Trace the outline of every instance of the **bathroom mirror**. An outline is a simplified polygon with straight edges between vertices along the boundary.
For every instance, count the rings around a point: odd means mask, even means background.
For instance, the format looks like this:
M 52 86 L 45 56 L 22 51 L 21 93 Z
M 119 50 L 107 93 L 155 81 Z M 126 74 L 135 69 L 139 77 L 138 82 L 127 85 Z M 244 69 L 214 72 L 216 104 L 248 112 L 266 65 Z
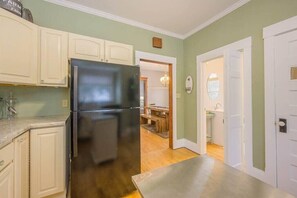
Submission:
M 207 81 L 207 89 L 208 95 L 211 100 L 214 100 L 218 98 L 219 96 L 219 89 L 220 87 L 218 75 L 215 73 L 211 73 L 208 78 Z

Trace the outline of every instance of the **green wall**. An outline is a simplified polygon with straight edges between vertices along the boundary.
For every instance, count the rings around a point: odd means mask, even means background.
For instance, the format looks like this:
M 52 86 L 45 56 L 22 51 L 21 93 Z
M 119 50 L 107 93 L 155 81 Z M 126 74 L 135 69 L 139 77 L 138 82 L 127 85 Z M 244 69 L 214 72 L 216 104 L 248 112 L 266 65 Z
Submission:
M 264 43 L 262 37 L 263 28 L 275 23 L 291 17 L 297 15 L 297 0 L 251 0 L 250 2 L 202 30 L 196 33 L 184 41 L 184 55 L 185 75 L 192 75 L 195 83 L 196 79 L 196 56 L 226 45 L 250 36 L 252 37 L 252 76 L 253 128 L 253 146 L 254 166 L 263 170 L 265 169 L 264 114 Z M 196 142 L 196 128 L 197 116 L 196 110 L 192 107 L 196 107 L 199 100 L 196 96 L 196 88 L 190 95 L 185 95 L 185 124 L 185 137 L 191 141 Z
M 42 0 L 22 0 L 23 5 L 31 10 L 35 23 L 41 26 L 65 31 L 85 35 L 104 39 L 128 44 L 133 45 L 135 50 L 158 54 L 177 58 L 177 92 L 181 93 L 181 97 L 177 101 L 178 138 L 182 138 L 184 136 L 183 132 L 184 128 L 184 116 L 183 108 L 184 100 L 182 87 L 183 73 L 183 40 L 178 39 L 156 33 L 132 26 L 109 20 L 70 9 L 49 3 Z M 67 89 L 63 88 L 59 88 L 55 89 L 51 88 L 25 88 L 30 93 L 31 105 L 23 102 L 23 94 L 25 94 L 23 88 L 15 87 L 13 89 L 16 95 L 19 96 L 19 108 L 23 109 L 19 114 L 20 117 L 35 115 L 48 115 L 65 113 L 65 109 L 61 108 L 61 100 L 67 96 Z M 152 48 L 152 38 L 154 35 L 163 39 L 163 49 Z M 0 96 L 4 95 L 8 88 L 0 87 Z M 52 108 L 49 104 L 58 104 L 57 108 Z M 40 111 L 40 106 L 43 106 L 44 111 Z

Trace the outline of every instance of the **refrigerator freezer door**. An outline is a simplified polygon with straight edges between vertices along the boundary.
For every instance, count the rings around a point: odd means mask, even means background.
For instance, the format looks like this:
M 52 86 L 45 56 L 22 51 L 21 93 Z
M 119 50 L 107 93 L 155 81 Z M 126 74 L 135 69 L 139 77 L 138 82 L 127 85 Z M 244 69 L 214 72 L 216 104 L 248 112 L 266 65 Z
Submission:
M 90 198 L 111 197 L 121 197 L 126 195 L 135 190 L 130 176 L 140 173 L 140 137 L 139 114 L 139 108 L 133 109 L 121 109 L 111 110 L 89 111 L 81 111 L 77 113 L 78 131 L 77 135 L 78 149 L 78 156 L 72 160 L 72 165 L 71 198 L 77 198 L 86 197 Z
M 72 67 L 71 72 L 72 76 L 71 91 L 72 103 L 71 107 L 72 111 L 86 111 L 106 109 L 115 109 L 135 107 L 139 107 L 139 67 L 112 64 L 78 60 L 72 60 Z

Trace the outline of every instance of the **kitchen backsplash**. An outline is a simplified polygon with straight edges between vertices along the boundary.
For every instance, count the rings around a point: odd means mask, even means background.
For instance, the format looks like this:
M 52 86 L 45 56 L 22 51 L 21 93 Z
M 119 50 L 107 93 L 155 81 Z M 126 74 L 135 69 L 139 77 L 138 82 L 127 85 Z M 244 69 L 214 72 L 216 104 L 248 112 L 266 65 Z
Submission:
M 43 116 L 54 115 L 65 114 L 69 112 L 69 89 L 65 88 L 38 87 L 20 86 L 0 86 L 0 98 L 5 98 L 9 97 L 9 93 L 12 92 L 14 97 L 17 99 L 15 106 L 17 113 L 17 117 L 22 117 Z M 67 107 L 62 107 L 63 100 L 68 100 Z

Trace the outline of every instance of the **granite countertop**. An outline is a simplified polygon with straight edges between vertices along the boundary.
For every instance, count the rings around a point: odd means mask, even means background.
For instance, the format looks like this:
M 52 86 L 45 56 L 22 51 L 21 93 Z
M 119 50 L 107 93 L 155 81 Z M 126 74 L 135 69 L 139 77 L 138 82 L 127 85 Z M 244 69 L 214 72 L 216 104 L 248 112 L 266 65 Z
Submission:
M 133 182 L 141 194 L 145 198 L 198 198 L 196 197 L 203 198 L 252 198 L 293 198 L 293 196 L 269 185 L 245 173 L 207 156 L 197 157 L 175 164 L 138 175 L 132 177 Z
M 0 148 L 1 148 L 13 141 L 13 139 L 25 132 L 31 129 L 47 127 L 60 126 L 64 125 L 69 116 L 70 115 L 58 115 L 56 116 L 32 117 L 28 118 L 16 118 L 9 120 L 0 120 Z

